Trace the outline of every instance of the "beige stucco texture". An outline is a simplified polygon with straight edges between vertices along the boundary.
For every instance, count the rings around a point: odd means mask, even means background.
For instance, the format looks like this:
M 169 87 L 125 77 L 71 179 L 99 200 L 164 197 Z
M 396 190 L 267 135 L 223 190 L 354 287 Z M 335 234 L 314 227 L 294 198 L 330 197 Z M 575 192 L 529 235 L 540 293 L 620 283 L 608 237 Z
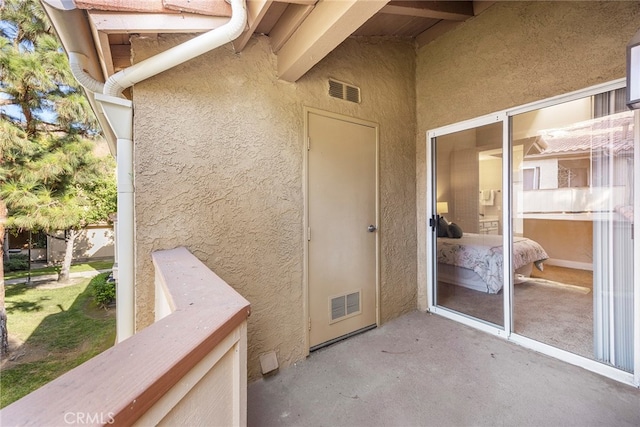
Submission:
M 640 4 L 636 2 L 497 2 L 481 14 L 418 50 L 416 63 L 417 122 L 416 153 L 417 177 L 418 265 L 418 303 L 420 308 L 427 308 L 426 213 L 426 132 L 431 129 L 606 82 L 625 76 L 625 48 L 640 24 Z
M 268 37 L 256 37 L 237 55 L 229 44 L 134 86 L 134 100 L 137 329 L 153 323 L 153 271 L 150 252 L 183 245 L 252 303 L 252 311 L 248 325 L 248 367 L 250 380 L 260 376 L 259 355 L 275 350 L 281 368 L 305 357 L 304 278 L 304 106 L 316 108 L 378 123 L 380 132 L 380 317 L 383 322 L 416 308 L 415 133 L 415 49 L 404 41 L 348 39 L 295 84 L 277 80 L 277 57 L 271 53 Z M 132 38 L 135 62 L 189 39 L 189 34 L 154 38 Z M 328 77 L 360 86 L 363 102 L 356 104 L 328 97 Z

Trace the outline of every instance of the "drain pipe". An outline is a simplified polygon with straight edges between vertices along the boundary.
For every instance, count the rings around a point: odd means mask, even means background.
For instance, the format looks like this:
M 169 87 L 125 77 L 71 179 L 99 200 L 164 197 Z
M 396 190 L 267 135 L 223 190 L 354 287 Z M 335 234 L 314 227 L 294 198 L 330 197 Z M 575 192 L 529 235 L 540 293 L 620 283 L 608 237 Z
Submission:
M 117 249 L 119 261 L 117 287 L 117 341 L 121 342 L 135 333 L 135 235 L 133 164 L 133 105 L 131 101 L 122 98 L 121 94 L 126 88 L 185 62 L 234 40 L 245 30 L 247 19 L 245 0 L 226 0 L 231 3 L 232 14 L 230 20 L 224 25 L 142 61 L 111 76 L 104 84 L 92 78 L 86 71 L 84 55 L 73 52 L 69 54 L 72 71 L 77 80 L 88 90 L 95 93 L 95 100 L 101 105 L 107 119 L 117 139 L 117 153 L 118 205 L 117 220 L 118 224 Z
M 102 93 L 104 89 L 104 83 L 101 82 L 95 79 L 86 71 L 88 67 L 88 59 L 86 55 L 76 52 L 69 52 L 68 55 L 70 69 L 72 73 L 81 86 L 92 93 Z
M 118 98 L 96 93 L 95 100 L 101 105 L 106 118 L 116 137 L 117 151 L 116 162 L 117 184 L 117 232 L 116 241 L 117 263 L 116 290 L 117 294 L 116 315 L 116 339 L 118 343 L 135 334 L 135 250 L 133 163 L 133 115 L 132 102 L 123 98 Z
M 229 21 L 220 27 L 203 34 L 150 58 L 144 60 L 113 75 L 105 82 L 104 94 L 112 96 L 120 96 L 123 90 L 137 83 L 160 73 L 232 41 L 241 35 L 247 24 L 247 15 L 244 0 L 230 0 L 232 15 Z

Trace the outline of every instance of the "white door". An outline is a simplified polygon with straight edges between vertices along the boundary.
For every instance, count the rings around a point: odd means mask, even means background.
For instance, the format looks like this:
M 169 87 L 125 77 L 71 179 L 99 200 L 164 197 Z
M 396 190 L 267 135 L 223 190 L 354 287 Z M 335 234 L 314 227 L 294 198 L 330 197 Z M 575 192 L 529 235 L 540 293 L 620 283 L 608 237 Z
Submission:
M 307 115 L 308 148 L 307 169 L 307 254 L 309 333 L 309 346 L 313 348 L 369 327 L 376 326 L 377 286 L 378 271 L 377 254 L 377 128 L 372 124 L 322 112 L 308 110 Z

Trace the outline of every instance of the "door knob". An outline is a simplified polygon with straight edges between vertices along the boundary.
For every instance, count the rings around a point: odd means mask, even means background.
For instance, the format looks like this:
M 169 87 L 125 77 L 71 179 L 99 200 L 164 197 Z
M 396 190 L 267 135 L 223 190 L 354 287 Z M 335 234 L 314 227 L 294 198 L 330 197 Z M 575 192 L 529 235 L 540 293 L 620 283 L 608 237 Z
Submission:
M 368 231 L 371 232 L 375 232 L 377 229 L 378 228 L 374 225 L 369 225 L 368 227 Z

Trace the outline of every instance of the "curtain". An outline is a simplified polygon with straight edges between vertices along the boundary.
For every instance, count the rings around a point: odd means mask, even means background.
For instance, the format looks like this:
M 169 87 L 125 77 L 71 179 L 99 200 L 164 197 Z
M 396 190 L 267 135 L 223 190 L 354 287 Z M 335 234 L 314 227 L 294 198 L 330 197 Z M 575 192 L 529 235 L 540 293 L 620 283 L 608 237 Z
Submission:
M 592 196 L 601 199 L 598 204 L 599 212 L 593 213 L 596 217 L 593 223 L 594 309 L 594 356 L 598 360 L 629 372 L 633 372 L 633 318 L 634 314 L 633 299 L 633 185 L 633 153 L 628 150 L 619 150 L 620 137 L 616 135 L 612 118 L 609 142 L 604 148 L 600 140 L 592 154 Z M 601 126 L 592 133 L 602 135 Z

